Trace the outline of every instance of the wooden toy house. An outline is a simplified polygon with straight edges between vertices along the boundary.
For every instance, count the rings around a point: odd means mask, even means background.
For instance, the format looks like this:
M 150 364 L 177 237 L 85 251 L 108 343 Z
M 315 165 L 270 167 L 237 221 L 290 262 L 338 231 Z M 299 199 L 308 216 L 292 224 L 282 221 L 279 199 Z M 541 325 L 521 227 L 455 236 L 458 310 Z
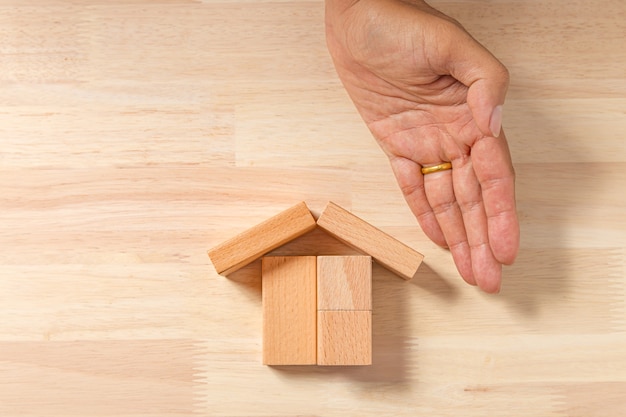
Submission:
M 406 280 L 414 276 L 423 259 L 421 254 L 330 201 L 316 222 L 304 201 L 251 228 L 210 250 L 208 254 L 217 272 L 223 275 L 227 275 L 262 257 L 263 349 L 263 364 L 271 365 L 370 365 L 372 358 L 371 340 L 372 330 L 372 259 Z M 317 226 L 338 240 L 355 249 L 364 255 L 340 256 L 264 256 L 290 241 L 311 231 Z

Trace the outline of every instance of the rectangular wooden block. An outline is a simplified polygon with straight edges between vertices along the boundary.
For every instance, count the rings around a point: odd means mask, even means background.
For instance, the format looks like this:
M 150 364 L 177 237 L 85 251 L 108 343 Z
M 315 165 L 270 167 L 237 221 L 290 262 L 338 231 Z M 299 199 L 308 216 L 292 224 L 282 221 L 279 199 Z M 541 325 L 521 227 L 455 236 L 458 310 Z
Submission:
M 316 258 L 312 256 L 289 256 L 285 257 L 263 257 L 262 262 L 262 298 L 263 320 L 263 363 L 267 365 L 311 365 L 316 363 L 316 318 Z
M 423 259 L 423 255 L 335 204 L 330 201 L 317 221 L 318 226 L 339 240 L 356 249 L 370 255 L 380 264 L 407 280 L 414 276 Z
M 317 310 L 372 310 L 372 261 L 370 256 L 318 256 L 317 261 Z
M 302 202 L 243 232 L 210 250 L 208 254 L 218 274 L 228 275 L 260 257 L 295 238 L 304 234 L 316 227 L 316 222 L 305 203 Z
M 371 365 L 372 361 L 372 311 L 318 311 L 317 325 L 318 331 L 318 342 L 317 361 L 318 365 L 333 366 L 366 365 Z

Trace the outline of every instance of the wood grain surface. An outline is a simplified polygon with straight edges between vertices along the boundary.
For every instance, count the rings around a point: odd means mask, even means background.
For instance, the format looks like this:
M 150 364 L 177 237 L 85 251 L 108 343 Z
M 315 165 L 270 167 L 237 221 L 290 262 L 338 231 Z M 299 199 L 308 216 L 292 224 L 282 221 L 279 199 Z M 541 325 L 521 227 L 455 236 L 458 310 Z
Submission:
M 626 415 L 626 3 L 621 0 L 432 0 L 432 4 L 457 19 L 507 65 L 513 77 L 503 117 L 516 168 L 522 244 L 517 264 L 506 269 L 501 295 L 487 296 L 461 282 L 449 254 L 426 239 L 403 200 L 384 156 L 359 118 L 335 74 L 325 46 L 322 1 L 44 0 L 0 0 L 0 416 L 153 416 L 492 416 L 619 417 Z M 378 265 L 373 265 L 372 366 L 359 367 L 263 367 L 260 263 L 256 261 L 226 278 L 216 274 L 206 255 L 207 249 L 303 200 L 317 214 L 332 200 L 426 256 L 414 280 L 404 281 Z M 354 255 L 354 251 L 317 230 L 275 250 L 274 255 Z

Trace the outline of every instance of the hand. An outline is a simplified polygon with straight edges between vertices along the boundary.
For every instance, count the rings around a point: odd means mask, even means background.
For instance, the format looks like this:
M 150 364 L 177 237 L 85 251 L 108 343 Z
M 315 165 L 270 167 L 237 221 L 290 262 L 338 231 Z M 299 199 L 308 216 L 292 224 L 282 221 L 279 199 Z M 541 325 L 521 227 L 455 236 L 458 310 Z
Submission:
M 365 122 L 387 156 L 406 200 L 425 233 L 437 244 L 449 248 L 460 274 L 469 284 L 477 285 L 486 292 L 500 291 L 502 265 L 514 262 L 519 246 L 519 228 L 515 206 L 513 166 L 505 136 L 501 129 L 502 109 L 508 85 L 508 72 L 504 66 L 452 19 L 431 8 L 424 1 L 376 0 L 327 0 L 326 9 L 327 43 L 339 76 Z M 420 168 L 451 161 L 453 169 L 423 175 Z

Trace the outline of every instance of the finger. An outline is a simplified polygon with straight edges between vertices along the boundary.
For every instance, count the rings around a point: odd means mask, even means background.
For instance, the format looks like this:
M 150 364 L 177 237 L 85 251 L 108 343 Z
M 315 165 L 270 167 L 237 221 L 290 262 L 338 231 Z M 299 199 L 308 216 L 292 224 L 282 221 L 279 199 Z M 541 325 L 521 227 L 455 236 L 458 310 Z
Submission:
M 509 73 L 505 66 L 499 61 L 484 47 L 462 28 L 456 26 L 456 36 L 451 36 L 451 41 L 446 59 L 446 68 L 452 76 L 468 87 L 467 101 L 473 116 L 479 128 L 484 135 L 498 137 L 501 131 L 502 117 L 502 110 L 509 83 Z
M 424 175 L 424 188 L 429 203 L 440 226 L 459 272 L 465 281 L 472 285 L 476 285 L 476 281 L 473 273 L 471 254 L 467 239 L 465 228 L 461 212 L 453 189 L 452 180 L 452 170 L 448 170 Z
M 454 191 L 462 214 L 471 255 L 472 269 L 476 283 L 484 292 L 495 293 L 499 292 L 501 283 L 501 263 L 497 261 L 490 246 L 488 232 L 488 222 L 483 203 L 481 188 L 473 169 L 471 158 L 467 158 L 463 160 L 456 161 L 452 174 Z
M 488 233 L 490 245 L 496 259 L 503 264 L 510 264 L 514 262 L 519 248 L 520 233 L 515 200 L 514 170 L 504 132 L 498 138 L 486 137 L 476 142 L 472 149 L 472 162 L 476 176 L 481 186 L 485 212 L 488 222 Z
M 392 157 L 390 160 L 392 169 L 396 177 L 396 179 L 408 205 L 420 224 L 421 228 L 428 237 L 439 246 L 446 246 L 445 238 L 425 194 L 423 178 L 420 165 L 406 158 L 400 157 Z

